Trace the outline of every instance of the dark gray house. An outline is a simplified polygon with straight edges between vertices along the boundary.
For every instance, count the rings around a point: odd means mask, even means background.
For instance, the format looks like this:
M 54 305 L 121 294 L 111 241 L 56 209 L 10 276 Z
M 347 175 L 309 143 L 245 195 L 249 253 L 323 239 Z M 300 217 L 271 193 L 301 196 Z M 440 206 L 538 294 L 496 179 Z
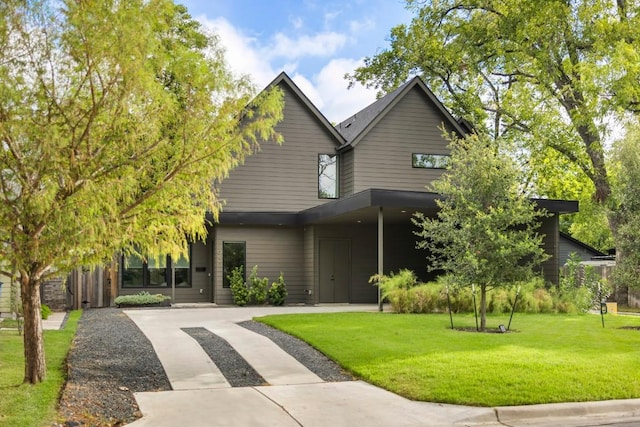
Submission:
M 598 250 L 583 242 L 574 238 L 568 234 L 560 231 L 559 236 L 559 265 L 563 266 L 568 260 L 572 252 L 578 255 L 582 261 L 588 261 L 595 257 L 606 257 L 607 254 Z
M 175 294 L 175 302 L 202 302 L 231 303 L 232 299 L 226 276 L 236 265 L 245 265 L 248 274 L 254 265 L 259 265 L 259 275 L 274 281 L 283 272 L 289 293 L 286 303 L 372 303 L 377 301 L 377 289 L 367 282 L 372 274 L 410 268 L 423 280 L 429 279 L 424 252 L 415 249 L 414 227 L 409 218 L 417 211 L 435 215 L 437 194 L 426 192 L 425 185 L 442 175 L 449 151 L 441 129 L 462 135 L 470 131 L 463 122 L 457 122 L 419 78 L 415 78 L 336 126 L 332 125 L 300 90 L 286 74 L 282 73 L 271 84 L 281 87 L 285 96 L 284 120 L 277 126 L 285 141 L 282 146 L 266 143 L 215 189 L 226 202 L 218 223 L 211 226 L 206 243 L 196 243 L 191 246 L 189 259 L 171 260 L 154 265 L 135 259 L 123 259 L 120 271 L 119 294 L 131 294 L 146 290 L 153 293 Z M 546 280 L 557 283 L 559 268 L 559 214 L 578 211 L 577 201 L 537 200 L 538 204 L 554 214 L 543 221 L 542 232 L 546 235 L 545 248 L 552 256 L 542 267 Z M 172 267 L 175 271 L 175 285 L 171 284 Z

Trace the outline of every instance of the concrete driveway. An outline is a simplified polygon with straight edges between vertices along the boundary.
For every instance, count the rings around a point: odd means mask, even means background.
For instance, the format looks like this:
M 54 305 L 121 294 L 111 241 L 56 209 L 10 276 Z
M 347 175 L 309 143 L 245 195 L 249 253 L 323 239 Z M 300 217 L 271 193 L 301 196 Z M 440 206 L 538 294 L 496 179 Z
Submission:
M 586 426 L 622 424 L 640 425 L 640 400 L 630 400 L 569 404 L 535 405 L 520 407 L 480 408 L 412 401 L 361 381 L 325 382 L 267 338 L 241 327 L 236 323 L 269 314 L 356 311 L 378 311 L 375 305 L 328 305 L 330 306 L 181 308 L 124 311 L 151 341 L 171 383 L 174 391 L 136 393 L 135 397 L 143 414 L 143 418 L 129 425 L 136 427 L 193 426 L 411 426 Z M 224 338 L 270 385 L 253 387 L 232 387 L 197 342 L 180 328 L 203 327 Z

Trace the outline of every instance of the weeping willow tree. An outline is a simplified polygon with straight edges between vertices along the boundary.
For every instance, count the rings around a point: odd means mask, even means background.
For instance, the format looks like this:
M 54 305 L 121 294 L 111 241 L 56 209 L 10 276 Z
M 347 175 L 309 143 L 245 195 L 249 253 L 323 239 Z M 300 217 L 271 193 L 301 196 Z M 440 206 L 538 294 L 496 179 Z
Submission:
M 220 203 L 211 185 L 224 179 L 227 173 L 255 149 L 259 141 L 281 141 L 274 127 L 282 118 L 282 94 L 275 89 L 257 95 L 247 78 L 232 76 L 225 63 L 224 54 L 216 37 L 205 33 L 184 8 L 168 0 L 7 0 L 0 4 L 0 254 L 4 265 L 14 266 L 20 284 L 24 319 L 25 382 L 34 383 L 44 380 L 46 369 L 40 315 L 40 284 L 51 275 L 64 273 L 76 266 L 102 262 L 116 251 L 179 255 L 185 253 L 188 242 L 206 236 L 205 213 L 217 215 Z

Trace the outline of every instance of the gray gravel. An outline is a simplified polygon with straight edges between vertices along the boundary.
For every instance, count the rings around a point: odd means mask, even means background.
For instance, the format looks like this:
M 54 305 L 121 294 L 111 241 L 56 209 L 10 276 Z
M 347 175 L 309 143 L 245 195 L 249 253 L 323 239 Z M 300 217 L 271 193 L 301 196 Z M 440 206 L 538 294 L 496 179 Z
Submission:
M 299 339 L 262 323 L 253 321 L 249 321 L 238 323 L 243 327 L 267 337 L 318 376 L 323 380 L 327 382 L 331 382 L 350 381 L 355 379 L 350 374 L 343 370 L 340 366 L 310 345 Z
M 205 328 L 183 328 L 181 329 L 197 341 L 221 372 L 232 387 L 245 387 L 266 385 L 266 382 L 227 341 L 211 332 Z
M 119 426 L 135 421 L 141 414 L 133 396 L 133 392 L 162 391 L 171 390 L 171 386 L 150 342 L 134 323 L 118 308 L 85 309 L 79 323 L 77 333 L 68 357 L 68 379 L 60 401 L 58 426 Z M 243 327 L 266 336 L 325 381 L 348 381 L 354 379 L 332 361 L 303 341 L 258 322 L 249 321 L 240 323 Z M 232 386 L 249 386 L 264 385 L 264 381 L 227 342 L 204 328 L 186 328 L 185 332 L 194 337 L 218 367 Z
M 85 310 L 79 322 L 78 329 L 68 357 L 68 374 L 67 383 L 61 397 L 59 409 L 59 416 L 63 425 L 70 426 L 84 425 L 99 426 L 117 426 L 137 420 L 141 415 L 132 393 L 137 392 L 171 390 L 171 386 L 150 342 L 138 328 L 120 309 L 110 308 Z

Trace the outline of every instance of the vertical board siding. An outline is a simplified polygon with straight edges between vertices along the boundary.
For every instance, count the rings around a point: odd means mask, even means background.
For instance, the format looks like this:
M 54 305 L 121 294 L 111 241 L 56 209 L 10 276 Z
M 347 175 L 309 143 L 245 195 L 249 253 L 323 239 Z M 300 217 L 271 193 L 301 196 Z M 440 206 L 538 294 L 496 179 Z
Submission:
M 368 283 L 368 279 L 377 272 L 377 226 L 374 224 L 355 224 L 351 225 L 316 225 L 315 248 L 317 252 L 319 245 L 319 240 L 332 238 L 341 239 L 349 239 L 351 242 L 351 279 L 350 298 L 349 302 L 354 303 L 375 303 L 377 300 L 377 289 L 372 285 Z M 320 262 L 316 260 L 316 278 Z
M 436 278 L 436 273 L 428 271 L 427 251 L 423 249 L 417 249 L 416 244 L 418 237 L 413 233 L 419 229 L 408 220 L 406 224 L 394 223 L 396 224 L 389 224 L 385 223 L 384 230 L 384 245 L 385 249 L 384 272 L 388 276 L 391 272 L 396 273 L 402 269 L 408 269 L 414 272 L 420 281 L 427 282 Z
M 370 188 L 418 191 L 425 191 L 425 186 L 441 176 L 443 170 L 416 168 L 412 168 L 412 153 L 449 154 L 448 142 L 443 138 L 441 127 L 446 120 L 421 90 L 416 87 L 407 94 L 354 148 L 354 193 Z
M 223 210 L 230 211 L 299 211 L 326 202 L 318 197 L 318 154 L 325 153 L 330 154 L 334 153 L 338 143 L 332 135 L 290 90 L 285 87 L 284 120 L 277 125 L 277 130 L 284 136 L 284 143 L 280 146 L 273 142 L 262 142 L 260 150 L 247 158 L 244 164 L 231 171 L 228 178 L 219 185 L 219 197 L 227 202 Z
M 214 280 L 216 303 L 221 304 L 233 304 L 230 288 L 223 288 L 222 265 L 222 246 L 224 241 L 246 241 L 246 262 L 247 280 L 253 267 L 257 264 L 259 278 L 268 277 L 269 285 L 278 279 L 279 273 L 283 272 L 288 294 L 285 304 L 298 303 L 304 303 L 307 297 L 303 290 L 307 288 L 304 266 L 304 231 L 297 227 L 277 227 L 229 226 L 219 225 L 215 227 L 215 263 Z

